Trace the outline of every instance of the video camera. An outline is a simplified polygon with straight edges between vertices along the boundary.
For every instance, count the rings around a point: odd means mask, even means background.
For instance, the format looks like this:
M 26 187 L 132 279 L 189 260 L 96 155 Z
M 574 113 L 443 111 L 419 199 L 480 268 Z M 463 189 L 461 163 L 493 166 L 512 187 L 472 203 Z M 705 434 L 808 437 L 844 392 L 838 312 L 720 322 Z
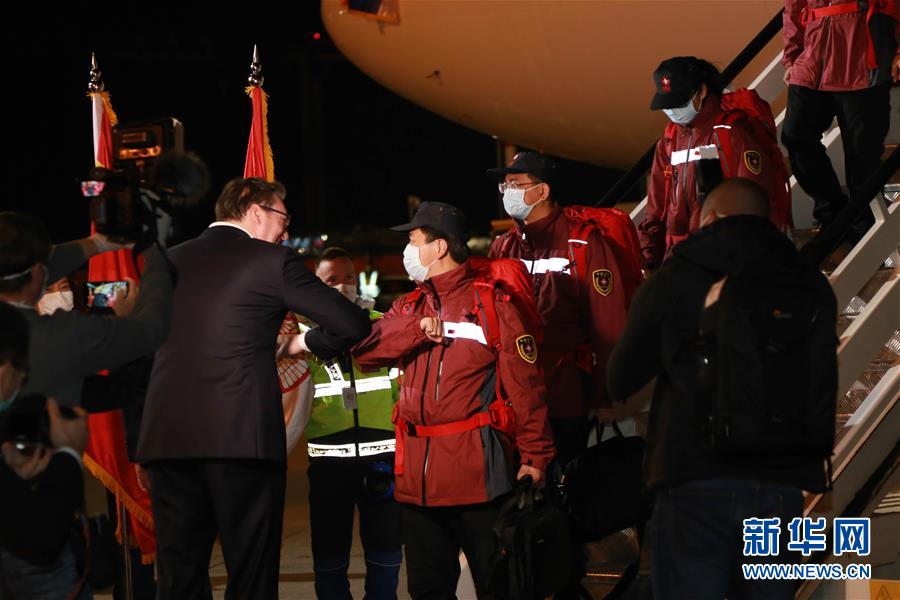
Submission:
M 171 214 L 172 207 L 195 205 L 209 189 L 209 175 L 206 167 L 200 159 L 183 151 L 183 127 L 177 119 L 167 118 L 118 126 L 113 133 L 113 169 L 95 167 L 81 186 L 82 195 L 90 200 L 90 216 L 97 232 L 104 234 L 114 241 L 139 243 L 143 240 L 156 240 L 159 210 Z

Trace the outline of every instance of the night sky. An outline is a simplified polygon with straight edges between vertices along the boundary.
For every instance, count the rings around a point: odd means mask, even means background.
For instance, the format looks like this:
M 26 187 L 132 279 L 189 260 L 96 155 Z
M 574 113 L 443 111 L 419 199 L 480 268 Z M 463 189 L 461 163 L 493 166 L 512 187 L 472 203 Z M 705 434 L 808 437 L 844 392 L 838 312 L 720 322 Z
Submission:
M 5 44 L 13 44 L 4 55 L 13 62 L 6 70 L 7 170 L 3 207 L 42 216 L 56 242 L 82 236 L 89 230 L 86 202 L 79 195 L 77 183 L 92 165 L 91 110 L 86 94 L 92 50 L 96 52 L 103 78 L 121 123 L 173 115 L 184 123 L 186 148 L 203 157 L 213 176 L 211 195 L 186 218 L 186 234 L 197 234 L 212 218 L 212 205 L 225 180 L 242 175 L 250 120 L 250 101 L 244 92 L 254 43 L 258 44 L 269 103 L 269 134 L 275 157 L 276 177 L 286 185 L 294 235 L 359 231 L 360 224 L 376 236 L 379 228 L 406 221 L 408 195 L 457 204 L 468 214 L 474 231 L 487 233 L 490 219 L 499 217 L 497 190 L 482 173 L 497 163 L 497 144 L 491 137 L 452 123 L 409 102 L 371 80 L 338 52 L 321 24 L 318 1 L 306 0 L 281 9 L 268 2 L 258 17 L 250 9 L 212 15 L 199 8 L 167 9 L 151 4 L 88 5 L 100 14 L 70 10 L 7 23 Z M 566 187 L 555 190 L 559 199 L 597 197 L 616 180 L 617 173 L 579 163 L 565 162 Z

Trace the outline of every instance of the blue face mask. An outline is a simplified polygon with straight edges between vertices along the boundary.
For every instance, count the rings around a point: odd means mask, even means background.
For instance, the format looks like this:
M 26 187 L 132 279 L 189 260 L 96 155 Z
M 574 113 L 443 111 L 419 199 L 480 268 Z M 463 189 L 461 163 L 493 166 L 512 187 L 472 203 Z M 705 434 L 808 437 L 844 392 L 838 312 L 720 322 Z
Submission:
M 696 117 L 699 113 L 698 109 L 694 108 L 693 98 L 691 98 L 684 107 L 669 109 L 663 109 L 663 111 L 672 122 L 684 126 L 690 124 Z

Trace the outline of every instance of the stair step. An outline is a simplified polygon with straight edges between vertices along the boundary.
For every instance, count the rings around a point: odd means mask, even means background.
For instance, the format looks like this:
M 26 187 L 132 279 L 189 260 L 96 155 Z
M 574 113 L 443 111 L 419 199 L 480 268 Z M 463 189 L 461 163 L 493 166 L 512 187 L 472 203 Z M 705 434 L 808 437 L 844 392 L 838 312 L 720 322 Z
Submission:
M 889 370 L 900 364 L 900 329 L 894 334 L 881 349 L 864 372 L 843 397 L 838 398 L 836 425 L 838 432 L 852 415 L 859 407 Z

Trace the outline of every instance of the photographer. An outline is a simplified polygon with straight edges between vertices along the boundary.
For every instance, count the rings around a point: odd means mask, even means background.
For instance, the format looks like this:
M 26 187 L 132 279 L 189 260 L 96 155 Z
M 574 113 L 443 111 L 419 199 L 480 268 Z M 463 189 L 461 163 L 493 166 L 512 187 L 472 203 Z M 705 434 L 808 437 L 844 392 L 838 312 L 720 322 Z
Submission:
M 2 446 L 3 460 L 0 464 L 0 586 L 0 597 L 5 599 L 63 597 L 71 593 L 79 583 L 74 556 L 67 542 L 75 512 L 83 505 L 83 483 L 80 458 L 88 438 L 86 415 L 79 407 L 75 409 L 75 419 L 62 418 L 58 404 L 52 399 L 47 402 L 50 448 L 41 445 L 30 455 L 17 449 L 13 443 L 5 442 Z M 11 404 L 18 398 L 27 372 L 28 338 L 28 322 L 15 308 L 0 302 L 0 416 L 5 434 Z M 83 588 L 75 598 L 90 598 L 90 591 Z
M 0 300 L 15 306 L 28 321 L 31 344 L 29 356 L 31 373 L 23 393 L 37 392 L 55 397 L 63 406 L 79 406 L 84 378 L 105 369 L 111 369 L 151 353 L 162 343 L 167 332 L 171 313 L 172 283 L 166 261 L 156 245 L 142 252 L 145 262 L 141 290 L 129 316 L 93 317 L 74 312 L 58 311 L 48 316 L 40 316 L 34 309 L 47 281 L 54 281 L 70 272 L 98 253 L 127 247 L 98 234 L 79 241 L 51 246 L 48 234 L 40 222 L 31 216 L 8 212 L 0 214 Z

